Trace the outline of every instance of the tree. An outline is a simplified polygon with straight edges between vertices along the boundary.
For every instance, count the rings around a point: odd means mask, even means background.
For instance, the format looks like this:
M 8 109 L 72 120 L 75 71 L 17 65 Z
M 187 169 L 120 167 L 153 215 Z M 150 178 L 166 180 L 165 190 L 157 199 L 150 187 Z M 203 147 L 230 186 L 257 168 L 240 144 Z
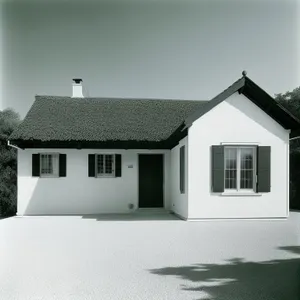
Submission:
M 291 91 L 290 93 L 289 91 L 284 94 L 280 93 L 279 94 L 275 94 L 275 100 L 279 102 L 280 104 L 286 108 L 291 112 L 298 118 L 300 119 L 300 86 Z
M 17 149 L 7 146 L 8 137 L 20 122 L 19 114 L 12 109 L 7 109 L 0 112 L 0 216 L 5 216 L 17 213 L 16 212 L 17 202 Z
M 300 209 L 300 139 L 290 140 L 290 208 L 296 209 Z M 279 102 L 282 106 L 288 110 L 300 120 L 300 87 L 296 87 L 293 91 L 282 94 L 275 94 L 275 100 Z
M 276 94 L 275 95 L 275 100 L 279 102 L 279 104 L 280 104 L 289 111 L 295 116 L 299 119 L 300 119 L 300 87 L 296 87 L 293 91 L 289 92 L 289 91 L 283 94 L 282 93 Z M 290 149 L 292 152 L 296 151 L 300 152 L 300 139 L 295 139 L 290 142 Z

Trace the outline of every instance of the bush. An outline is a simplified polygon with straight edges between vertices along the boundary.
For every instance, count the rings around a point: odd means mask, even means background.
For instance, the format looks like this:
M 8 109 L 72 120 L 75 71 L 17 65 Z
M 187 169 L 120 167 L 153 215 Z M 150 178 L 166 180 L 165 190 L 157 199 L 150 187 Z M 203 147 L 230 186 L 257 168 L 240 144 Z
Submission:
M 7 109 L 3 111 L 0 111 L 0 216 L 4 217 L 5 216 L 14 215 L 17 210 L 17 150 L 7 145 L 8 138 L 9 136 L 19 123 L 20 121 L 19 115 L 11 109 Z

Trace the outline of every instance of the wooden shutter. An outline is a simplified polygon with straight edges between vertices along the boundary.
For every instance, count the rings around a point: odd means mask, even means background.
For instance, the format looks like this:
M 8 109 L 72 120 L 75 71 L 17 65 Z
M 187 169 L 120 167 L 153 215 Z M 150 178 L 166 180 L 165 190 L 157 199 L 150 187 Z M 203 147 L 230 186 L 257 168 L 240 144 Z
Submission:
M 96 176 L 95 167 L 95 159 L 96 155 L 94 154 L 89 154 L 88 157 L 88 177 L 94 177 Z
M 121 154 L 116 154 L 115 157 L 115 176 L 117 177 L 121 177 L 122 173 L 122 159 Z
M 271 182 L 271 147 L 269 146 L 259 146 L 257 149 L 257 192 L 262 193 L 270 192 Z
M 37 177 L 41 176 L 40 175 L 40 154 L 32 154 L 32 176 Z
M 224 146 L 217 145 L 213 145 L 212 148 L 212 171 L 211 169 L 212 175 L 212 192 L 217 192 L 215 193 L 224 192 Z M 201 168 L 201 165 L 197 167 Z
M 66 154 L 59 154 L 59 177 L 66 177 Z
M 180 147 L 180 191 L 181 193 L 185 193 L 185 146 L 181 146 L 183 147 Z

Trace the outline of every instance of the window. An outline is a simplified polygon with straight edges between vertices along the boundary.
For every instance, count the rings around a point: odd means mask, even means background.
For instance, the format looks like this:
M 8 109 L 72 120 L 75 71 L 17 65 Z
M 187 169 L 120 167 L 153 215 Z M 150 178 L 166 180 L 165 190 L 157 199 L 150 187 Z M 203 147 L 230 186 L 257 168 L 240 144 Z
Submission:
M 122 175 L 122 155 L 120 154 L 88 154 L 88 177 L 121 177 Z
M 245 145 L 237 146 L 228 144 L 226 145 L 211 145 L 211 191 L 214 193 L 223 193 L 228 195 L 233 194 L 237 195 L 245 193 L 249 195 L 254 193 L 269 193 L 271 190 L 271 146 L 259 146 Z
M 181 194 L 185 193 L 185 146 L 181 146 L 183 147 L 180 147 L 180 159 L 179 163 L 180 171 L 180 190 Z
M 255 147 L 248 147 L 245 146 L 241 147 L 225 147 L 224 155 L 225 167 L 224 165 L 225 173 L 224 177 L 225 181 L 225 190 L 236 191 L 251 191 L 255 190 L 256 174 L 256 167 L 255 169 L 256 161 L 255 152 Z
M 52 154 L 47 153 L 43 154 L 40 154 L 40 176 L 43 177 L 58 177 L 58 165 L 59 161 L 58 158 L 58 154 Z
M 96 175 L 99 176 L 105 176 L 111 177 L 115 176 L 115 155 L 111 154 L 102 154 L 100 155 L 96 155 Z

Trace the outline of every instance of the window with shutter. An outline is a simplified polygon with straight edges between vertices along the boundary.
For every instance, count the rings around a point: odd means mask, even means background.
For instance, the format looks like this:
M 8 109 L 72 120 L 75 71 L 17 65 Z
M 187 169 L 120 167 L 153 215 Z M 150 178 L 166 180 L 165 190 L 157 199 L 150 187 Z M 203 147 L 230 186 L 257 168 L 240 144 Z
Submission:
M 41 153 L 40 156 L 40 177 L 58 177 L 59 173 L 59 157 L 58 153 Z
M 271 156 L 271 148 L 268 146 L 254 146 L 224 145 L 212 146 L 212 191 L 222 193 L 251 193 L 256 192 L 260 193 L 265 192 L 270 192 Z
M 115 175 L 115 155 L 111 154 L 97 154 L 96 157 L 96 176 L 99 177 L 114 177 Z
M 90 154 L 88 158 L 89 162 L 89 177 L 121 177 L 122 169 L 122 159 L 120 154 Z

